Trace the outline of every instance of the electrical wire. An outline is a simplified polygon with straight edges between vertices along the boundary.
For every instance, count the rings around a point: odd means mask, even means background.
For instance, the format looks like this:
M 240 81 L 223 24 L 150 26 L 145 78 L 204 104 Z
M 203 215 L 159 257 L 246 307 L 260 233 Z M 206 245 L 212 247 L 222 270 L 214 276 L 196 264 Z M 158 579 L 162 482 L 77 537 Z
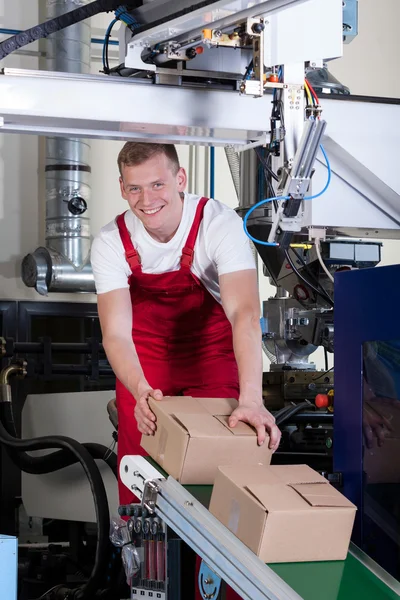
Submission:
M 331 367 L 331 368 L 327 370 L 321 374 L 317 377 L 312 378 L 313 381 L 315 381 L 323 377 L 334 369 L 334 367 Z
M 38 598 L 35 600 L 45 600 L 48 595 L 52 592 L 53 592 L 57 589 L 64 587 L 64 584 L 59 584 L 54 586 L 47 591 Z
M 320 239 L 315 239 L 315 247 L 317 256 L 320 264 L 326 274 L 332 283 L 334 283 L 334 278 L 329 271 L 323 259 L 321 254 L 321 250 Z
M 326 347 L 324 347 L 324 353 L 325 367 L 326 373 L 329 369 L 328 360 L 328 351 Z
M 324 287 L 314 275 L 308 265 L 303 258 L 291 244 L 291 250 L 302 265 L 307 274 L 321 290 L 324 295 L 326 296 L 326 300 L 333 306 L 333 301 L 332 299 Z
M 116 18 L 111 21 L 111 22 L 108 27 L 105 35 L 103 47 L 103 69 L 105 74 L 109 74 L 110 71 L 109 62 L 108 50 L 110 37 L 114 26 L 117 22 L 120 19 Z
M 286 259 L 294 272 L 300 280 L 301 280 L 318 295 L 324 299 L 329 305 L 333 307 L 333 302 L 329 296 L 328 296 L 315 286 L 311 282 L 307 280 L 297 268 L 288 251 L 285 249 L 284 251 Z
M 315 100 L 317 105 L 319 105 L 319 99 L 313 87 L 307 79 L 306 82 L 306 83 L 312 95 Z
M 309 105 L 312 106 L 314 105 L 313 98 L 313 97 L 311 94 L 307 81 L 305 79 L 305 86 L 304 84 L 306 94 L 307 96 Z

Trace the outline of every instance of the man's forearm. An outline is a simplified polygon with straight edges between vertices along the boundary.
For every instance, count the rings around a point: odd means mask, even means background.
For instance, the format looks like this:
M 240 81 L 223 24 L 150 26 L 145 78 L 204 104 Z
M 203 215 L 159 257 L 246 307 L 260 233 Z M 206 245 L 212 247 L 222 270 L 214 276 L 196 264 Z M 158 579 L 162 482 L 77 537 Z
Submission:
M 103 345 L 112 368 L 116 376 L 128 390 L 132 393 L 134 397 L 139 397 L 141 393 L 141 388 L 147 384 L 139 359 L 132 341 L 116 336 L 110 336 L 107 338 L 103 339 Z
M 234 351 L 239 373 L 240 395 L 240 401 L 256 401 L 262 404 L 262 372 L 263 374 L 261 327 L 260 329 L 259 319 L 251 315 L 237 315 L 232 323 L 233 343 Z

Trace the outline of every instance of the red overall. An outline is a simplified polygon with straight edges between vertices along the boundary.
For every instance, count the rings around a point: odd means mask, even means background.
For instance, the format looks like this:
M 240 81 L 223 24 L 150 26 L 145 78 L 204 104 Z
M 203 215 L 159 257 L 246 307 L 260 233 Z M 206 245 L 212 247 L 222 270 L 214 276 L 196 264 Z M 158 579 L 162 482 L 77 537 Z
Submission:
M 132 335 L 146 380 L 153 389 L 160 389 L 164 395 L 183 395 L 195 397 L 239 397 L 238 371 L 233 349 L 231 326 L 221 305 L 214 298 L 191 271 L 196 240 L 203 217 L 204 207 L 208 199 L 202 198 L 198 205 L 192 226 L 182 253 L 179 270 L 160 274 L 147 274 L 142 272 L 140 258 L 133 245 L 122 214 L 116 219 L 126 257 L 132 272 L 129 281 L 131 295 L 133 324 Z M 129 391 L 117 380 L 116 391 L 118 414 L 118 463 L 124 455 L 146 455 L 140 445 L 141 437 L 134 416 L 135 400 Z M 133 494 L 119 482 L 120 504 L 127 504 L 136 500 Z M 228 598 L 239 597 L 234 594 Z

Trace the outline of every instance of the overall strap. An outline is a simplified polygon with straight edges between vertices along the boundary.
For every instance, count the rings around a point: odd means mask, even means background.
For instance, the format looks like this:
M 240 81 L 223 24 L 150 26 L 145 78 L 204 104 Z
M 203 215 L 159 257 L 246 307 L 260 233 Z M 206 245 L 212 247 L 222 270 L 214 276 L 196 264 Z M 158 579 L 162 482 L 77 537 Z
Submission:
M 204 208 L 209 199 L 204 197 L 202 197 L 199 202 L 196 211 L 194 219 L 188 237 L 184 246 L 182 250 L 181 262 L 180 263 L 182 267 L 190 268 L 193 262 L 194 251 L 194 247 L 196 242 L 199 230 L 203 217 L 204 212 Z
M 122 243 L 124 247 L 125 251 L 125 256 L 128 263 L 132 271 L 137 268 L 141 268 L 140 258 L 133 245 L 130 234 L 127 228 L 125 221 L 125 216 L 126 212 L 119 215 L 116 219 L 116 223 L 118 227 Z

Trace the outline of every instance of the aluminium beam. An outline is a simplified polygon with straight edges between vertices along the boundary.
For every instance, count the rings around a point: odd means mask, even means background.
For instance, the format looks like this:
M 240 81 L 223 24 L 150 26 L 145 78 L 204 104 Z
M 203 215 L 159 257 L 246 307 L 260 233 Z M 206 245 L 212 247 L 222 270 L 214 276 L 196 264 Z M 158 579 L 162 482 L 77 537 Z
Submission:
M 250 98 L 233 91 L 164 86 L 135 80 L 123 80 L 112 77 L 4 69 L 0 75 L 0 131 L 7 132 L 76 137 L 177 143 L 219 146 L 230 144 L 241 146 L 264 138 L 269 129 L 270 95 L 260 98 Z

